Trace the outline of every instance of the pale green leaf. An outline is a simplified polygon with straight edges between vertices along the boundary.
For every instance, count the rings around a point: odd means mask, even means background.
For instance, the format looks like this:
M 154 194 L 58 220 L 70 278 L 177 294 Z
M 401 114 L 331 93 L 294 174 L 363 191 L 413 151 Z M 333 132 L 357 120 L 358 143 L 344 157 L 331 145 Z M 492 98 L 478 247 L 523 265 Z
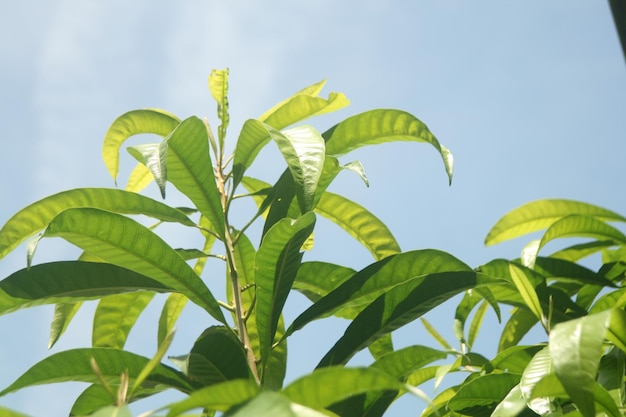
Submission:
M 8 220 L 6 224 L 0 230 L 0 258 L 3 257 L 25 240 L 45 228 L 56 215 L 69 208 L 84 207 L 92 207 L 114 212 L 128 214 L 140 214 L 165 221 L 178 222 L 188 226 L 196 225 L 181 211 L 149 198 L 135 193 L 115 189 L 93 188 L 81 188 L 62 192 L 49 196 L 30 205 L 21 210 Z
M 167 170 L 168 179 L 175 187 L 189 198 L 197 208 L 209 221 L 218 235 L 223 238 L 225 233 L 224 218 L 224 213 L 219 192 L 217 186 L 210 155 L 207 130 L 205 124 L 196 117 L 190 117 L 182 122 L 171 134 L 167 139 Z
M 56 304 L 50 330 L 50 333 L 48 345 L 48 349 L 51 349 L 56 343 L 62 334 L 66 331 L 67 327 L 81 306 L 83 302 L 70 302 L 64 303 Z
M 301 214 L 313 209 L 314 201 L 320 178 L 324 166 L 325 150 L 325 142 L 321 135 L 313 127 L 306 125 L 290 129 L 282 132 L 282 135 L 273 135 L 272 137 L 276 142 L 280 151 L 285 159 L 292 175 L 296 186 L 296 193 L 300 207 Z
M 226 411 L 231 407 L 241 403 L 255 396 L 260 390 L 259 386 L 249 380 L 242 379 L 238 380 L 232 380 L 195 390 L 186 398 L 178 402 L 172 403 L 165 407 L 169 409 L 166 417 L 173 417 L 178 416 L 187 411 L 199 408 L 204 408 L 211 410 Z
M 161 345 L 165 338 L 174 328 L 175 324 L 187 303 L 189 299 L 184 295 L 180 293 L 173 293 L 168 296 L 165 302 L 164 306 L 159 317 L 158 331 L 157 336 L 157 346 Z
M 540 321 L 544 322 L 544 314 L 538 297 L 534 287 L 526 275 L 524 270 L 512 263 L 509 264 L 509 269 L 512 281 L 519 292 L 526 306 L 535 316 Z
M 164 137 L 177 127 L 180 121 L 177 117 L 163 110 L 157 109 L 142 109 L 130 111 L 118 117 L 109 128 L 104 139 L 102 154 L 104 162 L 111 176 L 116 180 L 119 169 L 119 152 L 122 145 L 129 137 L 137 134 L 150 133 L 156 134 Z
M 617 221 L 626 222 L 626 218 L 616 213 L 598 206 L 572 200 L 558 199 L 544 199 L 525 204 L 511 211 L 503 216 L 493 227 L 489 232 L 485 240 L 485 245 L 491 245 L 537 231 L 547 228 L 555 222 L 563 217 L 573 214 L 585 215 L 590 216 L 602 221 Z
M 142 312 L 155 295 L 153 292 L 133 292 L 131 293 L 120 294 L 103 297 L 99 302 L 94 315 L 92 335 L 92 347 L 109 347 L 122 349 L 126 342 L 128 335 Z
M 153 175 L 149 168 L 142 164 L 137 164 L 129 176 L 125 189 L 127 191 L 138 193 L 147 187 L 154 179 Z
M 91 414 L 91 417 L 133 417 L 131 412 L 128 406 L 123 405 L 121 406 L 108 406 L 96 411 L 95 413 Z
M 333 127 L 322 135 L 327 140 L 326 149 L 327 154 L 335 156 L 341 155 L 363 146 L 398 141 L 425 142 L 431 144 L 439 153 L 443 160 L 446 172 L 450 181 L 452 180 L 453 170 L 453 160 L 452 155 L 448 149 L 441 145 L 425 124 L 411 114 L 398 110 L 379 109 L 366 112 L 348 118 Z
M 452 346 L 448 343 L 442 335 L 424 318 L 420 316 L 420 321 L 427 331 L 444 349 L 449 350 L 453 350 Z
M 220 149 L 224 149 L 224 142 L 226 135 L 227 128 L 229 124 L 230 119 L 228 110 L 229 106 L 228 99 L 228 81 L 229 71 L 228 68 L 223 70 L 213 70 L 209 76 L 208 83 L 209 89 L 213 98 L 216 100 L 218 117 L 220 119 L 221 123 L 218 129 L 218 137 Z
M 593 393 L 595 381 L 603 351 L 603 345 L 610 321 L 611 309 L 604 312 L 590 315 L 578 319 L 560 323 L 554 327 L 550 333 L 550 340 L 549 347 L 556 374 L 567 392 L 584 416 L 589 417 L 595 416 L 594 394 Z
M 91 358 L 94 358 L 106 382 L 112 385 L 119 383 L 121 373 L 127 372 L 132 383 L 147 364 L 149 359 L 133 353 L 109 348 L 82 348 L 64 351 L 51 355 L 34 365 L 8 387 L 0 393 L 0 396 L 28 387 L 37 385 L 61 382 L 74 381 L 94 383 L 99 382 L 90 364 Z M 184 375 L 167 366 L 159 364 L 143 383 L 143 387 L 165 389 L 172 388 L 185 393 L 191 392 L 195 388 Z
M 61 237 L 87 251 L 95 253 L 105 261 L 124 267 L 151 278 L 186 296 L 195 303 L 202 307 L 218 321 L 224 322 L 222 311 L 211 293 L 204 283 L 178 253 L 168 245 L 158 236 L 145 227 L 129 218 L 103 210 L 90 208 L 74 208 L 63 211 L 49 225 L 44 236 L 49 237 Z
M 401 250 L 396 240 L 386 225 L 379 219 L 366 209 L 358 204 L 346 198 L 334 193 L 324 192 L 321 197 L 315 208 L 316 212 L 335 223 L 347 232 L 364 246 L 373 255 L 376 260 L 380 260 L 388 256 L 399 253 Z
M 148 168 L 159 188 L 162 198 L 165 198 L 165 186 L 167 179 L 167 141 L 163 141 L 159 143 L 145 144 L 134 146 L 127 148 L 129 153 L 142 164 Z M 136 178 L 133 180 L 136 181 L 140 179 Z
M 17 412 L 4 407 L 0 406 L 0 416 L 5 417 L 29 417 L 28 415 Z
M 373 342 L 367 347 L 370 353 L 375 360 L 379 360 L 386 355 L 394 352 L 393 340 L 391 334 L 387 334 L 382 336 Z
M 261 359 L 263 365 L 267 362 L 276 331 L 279 318 L 301 262 L 302 254 L 299 249 L 313 230 L 315 222 L 315 215 L 311 212 L 296 220 L 290 219 L 284 219 L 275 224 L 264 237 L 255 258 L 256 306 L 256 319 L 259 336 Z
M 489 306 L 487 302 L 483 301 L 483 302 L 478 308 L 475 313 L 469 328 L 467 343 L 470 347 L 473 346 L 477 336 L 482 324 L 484 317 Z
M 148 362 L 143 368 L 134 381 L 128 392 L 129 398 L 133 398 L 136 392 L 140 389 L 144 382 L 150 375 L 161 363 L 162 358 L 164 357 L 170 346 L 173 340 L 175 332 L 173 331 L 167 335 L 163 342 L 158 348 L 155 354 Z

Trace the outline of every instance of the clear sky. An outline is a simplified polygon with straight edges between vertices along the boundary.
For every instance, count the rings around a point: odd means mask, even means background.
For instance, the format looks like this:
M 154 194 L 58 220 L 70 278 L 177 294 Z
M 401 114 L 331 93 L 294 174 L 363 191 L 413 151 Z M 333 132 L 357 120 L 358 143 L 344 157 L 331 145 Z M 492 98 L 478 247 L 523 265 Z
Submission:
M 517 257 L 525 240 L 486 248 L 482 244 L 488 229 L 506 212 L 528 201 L 550 197 L 583 200 L 626 214 L 623 180 L 626 149 L 626 69 L 607 1 L 532 0 L 523 2 L 436 0 L 412 1 L 191 1 L 26 1 L 4 3 L 0 15 L 0 144 L 0 224 L 19 209 L 44 196 L 75 187 L 114 186 L 100 158 L 102 138 L 113 119 L 127 110 L 148 107 L 164 108 L 183 118 L 191 115 L 208 116 L 216 127 L 215 107 L 207 89 L 207 77 L 212 68 L 230 67 L 231 140 L 236 139 L 240 125 L 304 86 L 328 78 L 325 92 L 344 91 L 353 105 L 332 116 L 309 120 L 322 131 L 349 115 L 375 108 L 399 108 L 417 115 L 455 155 L 456 172 L 450 188 L 439 156 L 428 145 L 403 143 L 371 147 L 348 156 L 343 162 L 360 159 L 372 185 L 366 189 L 355 175 L 343 174 L 331 188 L 360 202 L 386 222 L 404 249 L 435 248 L 448 251 L 474 267 L 496 257 Z M 4 387 L 45 355 L 52 308 L 41 307 L 0 317 L 0 386 Z M 63 415 L 84 385 L 56 385 L 29 389 L 0 399 L 0 404 L 37 416 Z M 312 326 L 293 336 L 288 379 L 310 370 L 342 331 L 343 322 L 335 322 L 328 328 Z M 306 258 L 346 263 L 359 269 L 372 261 L 364 250 L 345 239 L 341 231 L 320 221 L 316 248 Z M 130 348 L 150 356 L 154 351 L 157 307 L 144 320 L 147 330 L 131 334 Z M 55 350 L 90 344 L 89 313 L 79 316 Z M 40 247 L 35 260 L 70 259 L 76 253 L 52 239 Z M 208 323 L 181 326 L 172 354 L 181 354 Z M 263 152 L 259 174 L 270 182 L 283 167 L 275 151 Z M 0 279 L 24 266 L 24 246 L 0 262 Z M 394 407 L 393 416 L 413 416 L 424 404 L 411 398 Z M 431 319 L 442 333 L 451 334 L 452 312 L 444 308 Z M 399 344 L 430 343 L 415 326 L 398 336 Z M 288 308 L 292 318 L 303 307 L 292 302 Z M 192 308 L 184 318 L 194 318 Z

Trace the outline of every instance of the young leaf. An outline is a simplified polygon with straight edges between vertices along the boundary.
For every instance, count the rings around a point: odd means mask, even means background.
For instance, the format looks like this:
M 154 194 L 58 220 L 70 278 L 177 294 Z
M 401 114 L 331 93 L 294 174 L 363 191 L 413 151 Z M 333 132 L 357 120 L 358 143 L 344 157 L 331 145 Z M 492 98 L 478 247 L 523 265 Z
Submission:
M 168 179 L 175 187 L 189 198 L 197 208 L 210 222 L 218 235 L 223 238 L 225 233 L 224 214 L 220 194 L 217 187 L 210 155 L 207 130 L 205 124 L 196 117 L 190 117 L 182 122 L 171 134 L 167 139 L 167 170 Z
M 64 303 L 56 304 L 52 322 L 51 325 L 48 345 L 48 349 L 51 349 L 56 343 L 62 334 L 66 331 L 67 327 L 81 306 L 83 302 L 70 302 Z
M 388 256 L 396 254 L 401 251 L 399 245 L 389 229 L 383 222 L 366 209 L 358 204 L 337 194 L 324 192 L 321 197 L 315 208 L 316 212 L 332 221 L 346 231 L 366 248 L 370 251 L 376 260 L 380 260 Z
M 213 69 L 208 80 L 209 89 L 213 98 L 217 101 L 217 108 L 218 116 L 221 122 L 220 126 L 218 128 L 218 140 L 220 145 L 220 149 L 224 149 L 224 142 L 228 125 L 230 120 L 228 110 L 229 106 L 228 101 L 228 79 L 229 71 L 228 69 L 220 70 Z
M 293 177 L 296 187 L 296 193 L 300 207 L 301 214 L 312 210 L 319 180 L 324 166 L 325 150 L 325 142 L 321 135 L 312 126 L 301 126 L 282 132 L 282 135 L 272 135 L 273 139 L 276 141 L 280 151 L 285 159 Z
M 189 299 L 184 295 L 180 293 L 172 293 L 167 298 L 159 317 L 157 339 L 157 346 L 160 346 L 163 342 L 168 334 L 171 333 L 174 328 L 175 324 L 187 303 Z
M 129 176 L 125 189 L 127 191 L 138 193 L 144 189 L 155 179 L 152 173 L 148 167 L 141 163 L 136 165 Z
M 71 381 L 94 383 L 99 382 L 90 364 L 92 357 L 98 364 L 101 372 L 107 383 L 114 385 L 118 383 L 121 374 L 127 371 L 132 382 L 137 377 L 150 360 L 148 358 L 125 351 L 107 348 L 83 348 L 64 351 L 51 355 L 34 365 L 8 387 L 0 392 L 0 396 L 28 387 L 43 384 Z M 172 388 L 185 393 L 191 392 L 195 388 L 184 375 L 165 365 L 159 364 L 144 382 L 142 386 L 165 389 Z
M 317 97 L 326 82 L 327 81 L 323 80 L 302 90 L 285 100 L 279 103 L 257 119 L 277 129 L 282 129 L 288 126 L 311 117 L 328 113 L 341 109 L 349 104 L 349 100 L 341 93 L 330 93 L 328 99 Z
M 379 109 L 366 112 L 348 118 L 333 127 L 323 134 L 327 142 L 326 147 L 327 154 L 335 156 L 342 155 L 362 146 L 397 141 L 425 142 L 431 144 L 439 153 L 443 159 L 445 170 L 451 183 L 453 172 L 453 160 L 452 155 L 448 149 L 441 145 L 425 124 L 411 114 L 398 110 Z
M 438 331 L 424 318 L 420 316 L 420 321 L 430 335 L 445 349 L 450 351 L 453 350 L 452 347 Z
M 217 320 L 221 322 L 225 320 L 219 305 L 207 287 L 177 252 L 164 242 L 161 238 L 145 227 L 129 218 L 103 210 L 88 208 L 76 208 L 62 211 L 49 225 L 43 236 L 50 237 L 61 237 L 89 252 L 97 253 L 103 260 L 119 265 L 151 278 L 184 295 L 203 308 Z
M 315 215 L 311 212 L 306 214 L 297 220 L 284 219 L 275 224 L 264 237 L 255 259 L 255 276 L 257 300 L 256 305 L 256 320 L 259 337 L 262 364 L 267 362 L 281 312 L 298 270 L 302 256 L 300 249 L 303 243 L 312 232 L 315 224 Z
M 163 141 L 159 143 L 147 144 L 139 145 L 127 148 L 129 153 L 142 164 L 148 168 L 159 188 L 162 198 L 165 198 L 165 186 L 167 179 L 167 141 Z
M 0 314 L 5 314 L 19 309 L 46 304 L 53 304 L 95 299 L 108 295 L 140 290 L 148 290 L 158 292 L 172 292 L 172 288 L 136 272 L 112 264 L 75 261 L 63 261 L 36 265 L 28 269 L 19 270 L 0 282 Z
M 180 121 L 177 117 L 163 110 L 157 109 L 142 109 L 128 112 L 118 117 L 109 128 L 104 139 L 102 154 L 104 162 L 110 174 L 115 181 L 119 168 L 119 151 L 122 145 L 129 137 L 137 134 L 150 133 L 156 134 L 164 137 L 177 127 Z
M 485 245 L 491 245 L 511 239 L 546 228 L 561 218 L 573 214 L 579 214 L 594 217 L 601 221 L 617 221 L 626 222 L 626 218 L 609 210 L 590 204 L 571 200 L 557 199 L 546 199 L 532 202 L 523 205 L 511 211 L 503 216 L 492 228 L 489 232 L 485 240 Z
M 83 188 L 63 192 L 47 197 L 32 204 L 19 211 L 7 221 L 0 231 L 0 259 L 24 241 L 46 227 L 49 222 L 58 214 L 69 208 L 84 207 L 92 207 L 114 212 L 126 214 L 141 214 L 165 221 L 173 221 L 192 227 L 196 224 L 180 211 L 162 203 L 138 194 L 121 190 L 97 188 Z
M 526 306 L 535 316 L 539 320 L 546 325 L 544 314 L 538 297 L 534 287 L 526 276 L 523 269 L 510 262 L 509 267 L 510 274 L 512 280 L 520 294 Z
M 134 292 L 103 297 L 99 302 L 94 315 L 92 337 L 92 347 L 109 347 L 121 349 L 124 347 L 129 333 L 135 324 L 139 316 L 155 295 L 153 292 Z

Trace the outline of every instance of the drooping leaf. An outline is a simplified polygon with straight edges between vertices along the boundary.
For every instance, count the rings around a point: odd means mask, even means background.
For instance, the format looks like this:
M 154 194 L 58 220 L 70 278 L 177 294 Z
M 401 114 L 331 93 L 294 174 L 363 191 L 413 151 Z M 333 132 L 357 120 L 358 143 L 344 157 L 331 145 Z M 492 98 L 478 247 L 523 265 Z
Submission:
M 290 326 L 286 334 L 288 335 L 301 328 L 308 323 L 323 316 L 337 313 L 344 317 L 352 318 L 382 294 L 403 283 L 419 281 L 429 274 L 438 272 L 453 271 L 470 271 L 471 268 L 456 258 L 444 252 L 428 249 L 402 253 L 385 258 L 368 266 L 354 275 L 298 316 Z
M 130 174 L 126 185 L 125 190 L 131 192 L 138 193 L 145 189 L 155 178 L 149 168 L 143 164 L 139 163 L 141 164 L 137 164 Z
M 401 251 L 399 245 L 389 229 L 383 222 L 366 209 L 358 204 L 346 198 L 334 193 L 324 192 L 315 209 L 316 212 L 332 221 L 347 232 L 364 246 L 373 255 L 376 260 L 380 260 L 388 256 L 396 254 Z
M 235 335 L 229 330 L 222 326 L 212 326 L 205 330 L 195 342 L 187 358 L 187 374 L 191 380 L 195 381 L 204 386 L 216 384 L 229 380 L 249 378 L 250 372 L 243 347 Z
M 422 324 L 427 331 L 433 338 L 437 342 L 446 350 L 453 350 L 452 346 L 448 343 L 442 335 L 436 330 L 434 326 L 429 323 L 424 317 L 419 317 Z
M 127 392 L 128 398 L 132 399 L 136 393 L 140 390 L 144 382 L 161 363 L 162 358 L 164 357 L 170 346 L 173 340 L 175 332 L 173 331 L 167 335 L 165 339 L 158 348 L 155 354 L 146 364 L 134 380 Z
M 576 214 L 590 216 L 602 221 L 617 221 L 626 222 L 626 218 L 607 209 L 586 203 L 571 200 L 559 199 L 544 199 L 525 204 L 511 211 L 503 216 L 493 227 L 489 232 L 485 240 L 485 245 L 491 245 L 511 239 L 543 229 L 547 228 L 559 219 L 572 214 Z
M 119 169 L 119 151 L 122 145 L 129 137 L 137 134 L 150 133 L 156 134 L 164 137 L 177 127 L 180 121 L 177 117 L 163 110 L 157 109 L 142 109 L 130 111 L 118 117 L 109 128 L 104 139 L 102 155 L 105 164 L 111 176 L 116 180 Z
M 153 292 L 134 292 L 107 296 L 101 299 L 94 314 L 92 337 L 92 347 L 109 347 L 122 349 L 126 342 L 128 335 L 142 312 L 155 295 Z
M 209 89 L 213 98 L 217 101 L 217 110 L 218 116 L 221 122 L 220 126 L 218 128 L 218 137 L 220 149 L 223 149 L 227 129 L 230 119 L 228 110 L 229 106 L 228 99 L 228 79 L 229 69 L 219 70 L 214 69 L 209 76 L 208 83 Z
M 425 142 L 430 144 L 441 154 L 449 180 L 452 181 L 453 169 L 453 157 L 449 150 L 441 145 L 425 124 L 411 114 L 398 110 L 379 109 L 365 112 L 348 118 L 333 127 L 323 134 L 327 142 L 326 147 L 326 154 L 336 156 L 344 154 L 362 146 L 397 141 Z
M 350 324 L 343 335 L 318 364 L 318 368 L 339 364 L 344 364 L 355 354 L 381 335 L 388 333 L 418 318 L 455 295 L 472 287 L 494 283 L 493 279 L 471 271 L 433 273 L 398 285 L 390 289 L 365 308 Z
M 140 290 L 148 290 L 158 292 L 170 292 L 174 290 L 166 285 L 136 272 L 112 264 L 75 261 L 61 261 L 36 265 L 28 269 L 19 270 L 0 282 L 0 314 L 5 314 L 19 309 L 46 304 L 53 304 L 95 299 L 108 295 Z
M 474 345 L 477 335 L 481 327 L 484 317 L 489 306 L 487 302 L 483 301 L 476 311 L 469 328 L 467 343 L 470 347 Z
M 66 330 L 72 319 L 78 311 L 82 304 L 81 302 L 70 302 L 64 303 L 56 304 L 50 331 L 48 346 L 50 350 L 56 343 L 60 337 Z
M 64 211 L 54 218 L 43 235 L 47 237 L 61 237 L 89 252 L 97 253 L 103 260 L 119 265 L 151 278 L 184 295 L 203 308 L 217 320 L 221 322 L 225 320 L 220 308 L 210 291 L 187 263 L 168 245 L 161 238 L 145 227 L 129 218 L 103 210 L 90 208 L 72 208 Z
M 245 379 L 232 380 L 221 383 L 208 386 L 194 391 L 186 398 L 180 401 L 170 404 L 164 407 L 169 409 L 166 417 L 173 417 L 178 416 L 187 411 L 198 408 L 204 408 L 210 410 L 226 411 L 231 407 L 241 403 L 255 396 L 260 390 L 259 386 L 252 381 Z
M 203 216 L 209 220 L 218 236 L 224 238 L 224 213 L 219 192 L 217 186 L 210 155 L 207 130 L 205 124 L 196 117 L 191 117 L 182 121 L 167 139 L 167 170 L 168 179 L 174 186 L 191 200 Z
M 156 218 L 165 221 L 174 221 L 189 226 L 196 226 L 186 215 L 176 209 L 144 196 L 134 193 L 115 189 L 93 188 L 81 188 L 55 194 L 40 200 L 22 209 L 7 221 L 0 231 L 0 258 L 3 257 L 25 240 L 46 227 L 49 222 L 59 213 L 69 208 L 82 207 L 92 207 L 124 214 L 140 214 Z
M 119 382 L 120 375 L 127 371 L 132 383 L 149 361 L 149 359 L 130 352 L 108 348 L 79 348 L 55 353 L 34 365 L 8 387 L 0 392 L 0 396 L 31 386 L 60 382 L 73 381 L 94 383 L 99 382 L 90 364 L 91 358 L 94 358 L 106 382 L 113 385 Z M 158 388 L 162 390 L 172 388 L 187 393 L 194 389 L 194 385 L 190 383 L 184 375 L 165 365 L 159 364 L 144 382 L 143 386 L 149 388 Z
M 306 406 L 317 409 L 325 408 L 332 404 L 359 393 L 380 390 L 392 390 L 405 391 L 404 385 L 395 378 L 382 371 L 372 368 L 358 368 L 331 367 L 317 370 L 296 380 L 283 389 L 283 393 L 293 401 Z
M 143 144 L 127 148 L 129 153 L 142 164 L 148 168 L 159 188 L 162 198 L 165 198 L 165 186 L 167 179 L 167 141 L 163 141 L 159 143 Z M 140 181 L 137 177 L 134 181 Z
M 165 302 L 164 306 L 159 317 L 158 331 L 157 336 L 157 346 L 161 344 L 165 338 L 174 328 L 175 324 L 187 303 L 189 299 L 184 295 L 180 293 L 173 293 L 168 296 Z
M 476 378 L 462 385 L 453 397 L 449 400 L 448 405 L 449 409 L 467 415 L 474 416 L 483 414 L 481 408 L 484 407 L 489 411 L 488 416 L 495 408 L 519 382 L 519 375 L 509 374 L 505 373 L 503 374 L 487 374 Z
M 290 219 L 284 219 L 275 224 L 264 237 L 255 258 L 256 306 L 256 319 L 259 336 L 261 359 L 263 364 L 267 362 L 281 312 L 296 275 L 302 256 L 300 249 L 307 237 L 312 233 L 315 222 L 315 215 L 311 212 L 296 220 Z

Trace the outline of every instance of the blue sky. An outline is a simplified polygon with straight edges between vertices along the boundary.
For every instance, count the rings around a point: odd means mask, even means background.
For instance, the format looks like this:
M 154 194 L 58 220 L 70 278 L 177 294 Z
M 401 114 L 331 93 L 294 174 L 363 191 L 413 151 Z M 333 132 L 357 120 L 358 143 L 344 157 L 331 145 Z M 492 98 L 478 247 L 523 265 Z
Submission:
M 496 257 L 516 257 L 526 241 L 520 240 L 485 249 L 482 242 L 488 230 L 504 213 L 528 201 L 551 197 L 588 201 L 625 214 L 623 187 L 626 121 L 626 70 L 607 2 L 566 0 L 517 2 L 433 0 L 414 2 L 388 1 L 335 2 L 245 1 L 123 2 L 27 1 L 5 3 L 0 18 L 0 122 L 3 150 L 0 154 L 0 223 L 31 202 L 58 191 L 83 186 L 114 186 L 100 158 L 102 138 L 113 119 L 129 109 L 152 107 L 165 108 L 181 117 L 206 116 L 217 126 L 214 104 L 205 85 L 210 69 L 230 67 L 231 140 L 235 140 L 240 125 L 306 85 L 328 78 L 325 92 L 342 91 L 351 99 L 353 105 L 335 114 L 309 121 L 321 130 L 350 115 L 374 108 L 399 108 L 417 115 L 455 155 L 456 167 L 453 185 L 449 188 L 439 156 L 428 145 L 400 143 L 373 147 L 350 154 L 343 163 L 357 158 L 364 164 L 371 186 L 366 189 L 356 176 L 343 174 L 331 188 L 363 204 L 389 225 L 403 249 L 434 248 L 448 251 L 474 267 Z M 42 307 L 0 317 L 0 386 L 5 386 L 45 355 L 51 308 Z M 71 402 L 64 399 L 83 390 L 79 385 L 51 385 L 0 398 L 0 404 L 37 416 L 65 414 Z M 341 321 L 326 327 L 317 324 L 293 339 L 289 378 L 312 369 L 334 338 L 342 333 Z M 308 258 L 347 263 L 358 269 L 372 261 L 366 252 L 329 225 L 320 220 L 316 247 Z M 56 350 L 89 344 L 89 314 L 77 318 Z M 41 245 L 35 260 L 70 259 L 75 253 L 65 244 L 52 240 Z M 265 150 L 256 173 L 270 182 L 283 168 L 275 150 Z M 131 335 L 130 347 L 149 355 L 154 351 L 154 329 Z M 25 266 L 23 246 L 0 262 L 1 278 Z M 181 326 L 172 353 L 182 353 L 202 329 Z M 393 411 L 394 416 L 415 415 L 420 400 L 403 400 Z M 443 333 L 450 334 L 452 313 L 444 308 L 432 320 Z M 406 330 L 398 337 L 402 343 L 429 343 L 417 327 Z M 146 327 L 155 327 L 157 307 L 145 318 Z M 297 300 L 288 307 L 293 317 L 301 308 Z

